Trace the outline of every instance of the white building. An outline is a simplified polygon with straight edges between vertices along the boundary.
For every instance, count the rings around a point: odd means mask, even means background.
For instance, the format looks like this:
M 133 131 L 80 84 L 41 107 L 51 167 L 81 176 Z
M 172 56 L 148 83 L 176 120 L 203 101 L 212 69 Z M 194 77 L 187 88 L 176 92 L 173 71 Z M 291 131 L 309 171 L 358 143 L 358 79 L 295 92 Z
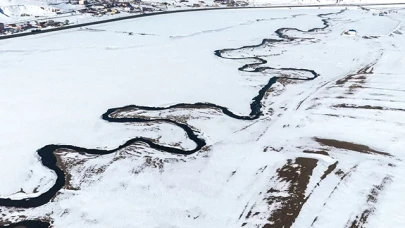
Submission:
M 357 35 L 357 31 L 353 29 L 349 29 L 351 30 L 348 30 L 344 32 L 343 31 L 343 35 L 349 36 L 353 36 Z

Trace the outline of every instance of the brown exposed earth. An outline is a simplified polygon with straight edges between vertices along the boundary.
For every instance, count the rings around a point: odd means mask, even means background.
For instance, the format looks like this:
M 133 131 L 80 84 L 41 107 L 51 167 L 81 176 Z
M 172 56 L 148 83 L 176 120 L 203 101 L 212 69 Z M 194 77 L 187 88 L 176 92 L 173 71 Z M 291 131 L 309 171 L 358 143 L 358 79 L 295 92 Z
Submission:
M 67 170 L 70 170 L 70 166 L 75 165 L 70 163 L 72 162 L 65 161 L 62 159 L 63 155 L 66 151 L 58 150 L 54 153 L 57 161 L 56 163 L 59 168 L 65 173 L 65 189 L 72 190 L 80 190 L 77 188 L 72 186 L 71 181 L 71 177 L 72 179 L 70 172 Z M 83 164 L 85 162 L 80 162 L 80 164 Z
M 329 156 L 329 153 L 325 151 L 321 150 L 313 151 L 315 150 L 305 150 L 302 152 L 312 154 L 317 154 L 322 155 Z
M 379 106 L 362 105 L 362 106 L 350 104 L 338 104 L 331 107 L 340 108 L 346 108 L 361 109 L 378 110 L 382 110 L 399 111 L 405 111 L 405 109 L 391 108 L 387 108 Z
M 353 79 L 355 79 L 356 76 L 367 74 L 373 74 L 373 66 L 377 63 L 372 63 L 368 65 L 367 65 L 359 70 L 354 74 L 350 74 L 343 78 L 336 81 L 336 85 L 342 85 L 349 81 Z
M 373 74 L 374 66 L 377 62 L 379 60 L 376 60 L 376 61 L 367 65 L 360 69 L 355 73 L 349 74 L 345 77 L 338 80 L 337 80 L 335 84 L 340 87 L 347 86 L 348 90 L 346 94 L 354 94 L 354 92 L 358 89 L 363 87 L 362 85 L 366 83 L 367 75 L 369 75 Z M 350 86 L 345 84 L 349 82 L 353 82 Z
M 263 226 L 263 228 L 278 228 L 282 227 L 287 228 L 292 226 L 306 201 L 305 193 L 310 179 L 314 170 L 317 165 L 318 160 L 310 158 L 299 157 L 294 160 L 289 159 L 284 166 L 277 170 L 277 176 L 276 174 L 277 181 L 289 183 L 289 186 L 287 190 L 288 196 L 283 196 L 272 194 L 280 191 L 273 189 L 268 190 L 269 197 L 266 198 L 268 204 L 280 204 L 280 206 L 272 213 L 270 218 L 268 218 L 268 223 Z
M 329 166 L 328 167 L 327 169 L 322 176 L 321 175 L 320 181 L 324 180 L 326 177 L 336 169 L 338 162 L 336 161 L 335 163 Z M 318 184 L 319 186 L 319 183 Z
M 315 137 L 314 139 L 319 143 L 325 146 L 332 147 L 340 149 L 349 150 L 358 152 L 366 154 L 375 154 L 392 157 L 389 153 L 378 151 L 371 148 L 365 145 L 357 144 L 350 142 L 341 141 L 332 139 L 328 139 L 320 138 Z

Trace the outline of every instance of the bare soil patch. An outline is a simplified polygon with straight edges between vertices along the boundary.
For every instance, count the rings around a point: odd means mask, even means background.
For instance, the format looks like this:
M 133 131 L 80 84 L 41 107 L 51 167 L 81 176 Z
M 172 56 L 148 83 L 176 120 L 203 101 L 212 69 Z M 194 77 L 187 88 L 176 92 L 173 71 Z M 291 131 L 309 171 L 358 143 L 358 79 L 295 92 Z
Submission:
M 313 138 L 319 143 L 325 146 L 332 147 L 340 149 L 355 151 L 360 153 L 369 154 L 375 154 L 392 157 L 389 153 L 378 151 L 371 148 L 365 145 L 357 144 L 350 142 L 341 141 L 332 139 L 316 138 L 317 137 Z
M 289 183 L 288 191 L 288 196 L 275 196 L 270 193 L 274 192 L 278 192 L 273 189 L 269 189 L 270 196 L 266 199 L 269 205 L 279 203 L 282 205 L 273 212 L 270 218 L 268 219 L 269 223 L 265 224 L 262 228 L 279 228 L 281 227 L 288 228 L 292 226 L 306 201 L 305 192 L 314 169 L 317 165 L 318 160 L 310 158 L 303 158 L 301 157 L 294 160 L 289 159 L 284 166 L 277 170 L 277 175 L 275 176 L 279 182 L 280 181 Z
M 349 81 L 356 78 L 358 76 L 362 76 L 365 80 L 365 76 L 364 75 L 370 74 L 374 74 L 373 73 L 374 68 L 372 67 L 377 63 L 375 62 L 370 64 L 369 64 L 362 68 L 357 71 L 358 72 L 354 74 L 350 74 L 343 78 L 336 81 L 336 85 L 343 85 Z
M 329 153 L 323 150 L 316 150 L 318 151 L 310 150 L 305 150 L 302 152 L 312 154 L 317 154 L 322 155 L 329 156 Z
M 363 105 L 361 106 L 349 104 L 338 104 L 331 107 L 340 108 L 345 108 L 362 109 L 377 110 L 381 110 L 398 111 L 405 111 L 405 109 L 392 108 L 388 108 L 380 106 Z
M 336 169 L 338 162 L 337 160 L 335 163 L 330 165 L 321 177 L 320 179 L 320 183 L 323 180 Z

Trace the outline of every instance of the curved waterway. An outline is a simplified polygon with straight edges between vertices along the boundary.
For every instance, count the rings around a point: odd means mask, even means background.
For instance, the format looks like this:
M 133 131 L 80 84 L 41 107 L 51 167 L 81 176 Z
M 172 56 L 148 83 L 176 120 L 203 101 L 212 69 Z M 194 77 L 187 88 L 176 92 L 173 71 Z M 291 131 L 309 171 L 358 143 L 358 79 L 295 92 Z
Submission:
M 46 222 L 38 221 L 34 221 L 28 220 L 30 221 L 24 221 L 16 223 L 11 224 L 7 226 L 0 226 L 0 228 L 48 228 L 50 227 L 50 223 Z
M 166 107 L 152 107 L 132 105 L 110 109 L 102 115 L 102 119 L 109 122 L 129 123 L 162 122 L 173 124 L 185 131 L 190 140 L 195 141 L 196 147 L 190 151 L 158 144 L 147 138 L 140 137 L 134 138 L 114 149 L 110 150 L 89 149 L 70 145 L 47 145 L 37 151 L 41 159 L 42 165 L 54 171 L 57 177 L 55 184 L 47 191 L 36 197 L 21 199 L 0 198 L 0 206 L 20 208 L 31 208 L 40 206 L 49 202 L 54 198 L 58 191 L 64 187 L 66 183 L 66 179 L 64 171 L 57 165 L 57 159 L 54 153 L 58 150 L 72 150 L 81 153 L 97 155 L 104 155 L 114 153 L 135 143 L 145 143 L 154 149 L 164 152 L 176 154 L 189 155 L 199 151 L 206 145 L 206 141 L 197 134 L 191 127 L 186 124 L 167 119 L 150 119 L 137 117 L 119 118 L 112 117 L 112 114 L 131 109 L 150 111 L 154 111 L 175 109 L 184 109 L 209 108 L 219 110 L 224 114 L 232 118 L 243 120 L 252 120 L 257 119 L 262 115 L 263 101 L 266 91 L 276 82 L 279 77 L 272 77 L 258 92 L 250 104 L 250 114 L 246 116 L 236 114 L 225 107 L 210 103 L 196 103 L 190 104 L 182 103 Z M 294 28 L 281 28 L 275 31 L 280 39 L 264 39 L 259 45 L 245 46 L 238 48 L 217 50 L 213 53 L 220 58 L 235 60 L 246 60 L 251 62 L 242 66 L 237 70 L 247 72 L 262 72 L 265 70 L 294 71 L 304 73 L 309 73 L 313 77 L 304 78 L 288 78 L 298 80 L 313 80 L 320 75 L 311 69 L 289 68 L 274 68 L 262 65 L 267 64 L 266 60 L 259 57 L 249 57 L 239 58 L 225 57 L 224 53 L 235 51 L 248 48 L 257 48 L 271 43 L 290 42 L 301 38 L 291 37 L 287 35 L 287 31 L 293 31 L 307 33 L 321 31 L 329 27 L 329 19 L 327 16 L 341 13 L 345 10 L 336 13 L 322 14 L 316 15 L 323 20 L 323 27 L 315 28 L 305 31 Z M 37 228 L 49 227 L 49 223 L 37 221 L 26 221 L 13 224 L 6 227 L 18 227 L 19 223 L 21 227 Z

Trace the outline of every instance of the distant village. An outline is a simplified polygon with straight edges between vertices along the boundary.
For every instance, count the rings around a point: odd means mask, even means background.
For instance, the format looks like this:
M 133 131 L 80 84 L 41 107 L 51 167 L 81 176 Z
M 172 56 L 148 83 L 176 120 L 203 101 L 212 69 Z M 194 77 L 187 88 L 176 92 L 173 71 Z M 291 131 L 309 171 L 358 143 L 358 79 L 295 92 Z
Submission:
M 30 32 L 34 32 L 41 31 L 41 29 L 50 27 L 59 27 L 64 26 L 69 24 L 69 20 L 66 20 L 63 22 L 51 20 L 45 21 L 39 21 L 33 20 L 35 21 L 30 21 L 23 23 L 12 24 L 8 24 L 0 23 L 0 35 L 9 35 L 21 32 L 29 31 Z
M 38 16 L 26 14 L 21 14 L 21 18 L 33 18 L 35 19 L 25 21 L 20 23 L 14 23 L 6 24 L 0 22 L 0 35 L 9 35 L 24 32 L 33 32 L 31 33 L 39 32 L 43 29 L 55 28 L 70 25 L 68 24 L 80 23 L 73 17 L 79 15 L 90 15 L 93 17 L 102 17 L 108 15 L 114 15 L 124 13 L 128 16 L 130 14 L 142 14 L 151 12 L 168 10 L 169 4 L 165 2 L 159 3 L 155 3 L 143 2 L 139 0 L 121 0 L 117 1 L 113 0 L 109 1 L 105 0 L 93 0 L 89 1 L 85 0 L 69 0 L 68 4 L 80 6 L 77 10 L 73 10 L 64 12 L 58 9 L 53 9 L 53 13 L 57 14 L 53 17 L 49 17 L 44 19 Z M 229 7 L 246 6 L 249 4 L 243 1 L 225 0 L 215 0 L 213 5 L 208 5 L 202 0 L 197 3 L 188 4 L 188 0 L 180 0 L 180 3 L 189 8 L 206 7 Z M 172 7 L 183 7 L 179 5 L 171 6 Z
M 14 23 L 10 24 L 0 23 L 0 35 L 8 35 L 23 32 L 38 32 L 44 29 L 51 28 L 55 28 L 65 26 L 72 24 L 76 21 L 72 16 L 84 14 L 90 15 L 96 17 L 100 17 L 106 15 L 111 15 L 118 14 L 122 12 L 135 13 L 142 13 L 141 9 L 139 6 L 139 2 L 135 1 L 129 2 L 120 2 L 112 1 L 114 2 L 102 1 L 92 1 L 80 0 L 76 1 L 69 1 L 68 4 L 75 5 L 81 5 L 80 9 L 64 12 L 56 8 L 54 12 L 56 15 L 47 19 L 42 19 L 38 16 L 34 16 L 35 19 L 26 21 L 19 23 Z M 21 18 L 33 18 L 33 15 L 25 14 L 21 14 Z M 143 11 L 147 11 L 150 9 L 147 8 Z M 74 20 L 69 22 L 69 19 Z

